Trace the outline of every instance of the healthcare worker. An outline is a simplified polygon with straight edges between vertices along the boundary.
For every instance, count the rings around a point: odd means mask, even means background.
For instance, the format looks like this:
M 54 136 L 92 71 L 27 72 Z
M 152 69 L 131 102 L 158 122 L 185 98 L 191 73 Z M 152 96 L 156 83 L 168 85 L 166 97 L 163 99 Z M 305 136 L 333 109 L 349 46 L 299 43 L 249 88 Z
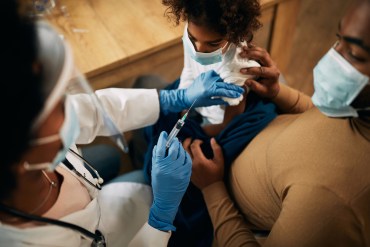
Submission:
M 4 49 L 3 58 L 6 63 L 1 69 L 3 83 L 1 103 L 4 108 L 1 128 L 4 132 L 1 151 L 0 172 L 0 246 L 166 246 L 172 231 L 176 230 L 172 224 L 179 204 L 190 180 L 191 168 L 191 160 L 177 139 L 173 141 L 167 151 L 165 145 L 168 133 L 163 132 L 153 152 L 152 187 L 137 183 L 112 183 L 101 188 L 103 181 L 95 170 L 91 173 L 84 167 L 90 165 L 79 154 L 75 144 L 90 143 L 97 136 L 110 136 L 119 147 L 127 152 L 127 145 L 121 133 L 130 130 L 152 124 L 157 120 L 160 110 L 169 111 L 179 111 L 187 108 L 197 99 L 197 107 L 223 103 L 217 96 L 226 97 L 238 97 L 244 92 L 239 87 L 225 84 L 215 73 L 206 73 L 197 78 L 196 86 L 183 90 L 163 91 L 134 89 L 104 89 L 93 93 L 84 78 L 74 66 L 71 50 L 54 29 L 44 22 L 28 20 L 22 13 L 22 6 L 18 6 L 16 1 L 7 0 L 3 2 L 0 18 L 4 37 L 1 41 L 1 45 Z

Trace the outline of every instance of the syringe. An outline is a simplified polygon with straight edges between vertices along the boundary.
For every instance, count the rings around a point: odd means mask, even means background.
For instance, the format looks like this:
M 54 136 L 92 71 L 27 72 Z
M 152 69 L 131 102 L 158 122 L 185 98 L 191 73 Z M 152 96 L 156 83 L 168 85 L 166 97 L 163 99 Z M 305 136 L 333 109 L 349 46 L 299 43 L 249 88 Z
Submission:
M 185 120 L 187 117 L 189 112 L 197 100 L 197 98 L 192 104 L 188 110 L 181 119 L 178 120 L 173 128 L 170 133 L 167 140 L 166 144 L 166 148 L 167 150 L 170 146 L 173 140 L 177 135 L 181 129 L 184 125 L 185 124 Z
M 170 146 L 173 140 L 177 135 L 183 126 L 184 126 L 186 117 L 187 117 L 188 112 L 186 112 L 186 113 L 182 118 L 178 120 L 173 128 L 170 133 L 167 140 L 166 144 L 166 148 L 167 150 Z

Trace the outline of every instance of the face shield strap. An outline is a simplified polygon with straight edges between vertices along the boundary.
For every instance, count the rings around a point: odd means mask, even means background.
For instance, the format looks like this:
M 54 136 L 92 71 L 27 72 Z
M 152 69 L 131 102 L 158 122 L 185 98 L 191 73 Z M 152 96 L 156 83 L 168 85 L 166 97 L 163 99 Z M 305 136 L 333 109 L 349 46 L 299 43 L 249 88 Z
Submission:
M 55 107 L 58 102 L 63 96 L 73 72 L 74 65 L 73 61 L 73 57 L 71 49 L 67 43 L 63 41 L 59 34 L 48 24 L 42 21 L 38 21 L 36 25 L 38 37 L 38 59 L 42 65 L 44 78 L 43 83 L 43 94 L 46 99 L 44 105 L 44 107 L 39 115 L 36 119 L 33 125 L 33 130 L 37 129 Z
M 26 160 L 23 164 L 23 165 L 25 169 L 25 170 L 30 171 L 43 170 L 47 170 L 50 166 L 50 162 L 46 162 L 38 164 L 31 164 L 33 165 L 29 164 Z
M 35 146 L 47 144 L 54 142 L 58 140 L 60 140 L 60 135 L 58 134 L 53 135 L 39 138 L 32 140 L 31 139 L 30 145 Z

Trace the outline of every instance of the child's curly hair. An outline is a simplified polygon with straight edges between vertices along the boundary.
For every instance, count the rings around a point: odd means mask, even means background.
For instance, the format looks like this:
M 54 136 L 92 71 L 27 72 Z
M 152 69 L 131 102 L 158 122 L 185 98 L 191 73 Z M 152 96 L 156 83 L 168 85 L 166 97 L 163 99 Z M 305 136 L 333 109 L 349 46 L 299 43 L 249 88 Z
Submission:
M 205 26 L 213 31 L 225 36 L 227 40 L 236 44 L 245 40 L 250 41 L 253 36 L 253 32 L 260 28 L 262 25 L 257 18 L 261 15 L 260 5 L 258 0 L 162 0 L 163 4 L 168 7 L 165 13 L 167 17 L 174 20 L 177 26 L 181 20 L 184 21 L 190 21 L 196 24 Z

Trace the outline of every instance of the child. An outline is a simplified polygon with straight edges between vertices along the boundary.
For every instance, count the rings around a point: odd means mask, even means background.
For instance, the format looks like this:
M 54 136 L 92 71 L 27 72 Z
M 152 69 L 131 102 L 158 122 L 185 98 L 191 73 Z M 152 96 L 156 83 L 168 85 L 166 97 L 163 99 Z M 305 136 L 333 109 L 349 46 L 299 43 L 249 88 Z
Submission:
M 192 84 L 195 78 L 205 71 L 215 70 L 226 82 L 233 83 L 243 86 L 246 78 L 239 72 L 240 68 L 261 66 L 256 62 L 245 60 L 239 57 L 241 46 L 246 45 L 252 40 L 253 34 L 261 25 L 257 18 L 260 16 L 260 6 L 258 0 L 162 0 L 163 4 L 168 7 L 167 12 L 177 23 L 181 20 L 186 22 L 183 39 L 185 63 L 180 79 L 169 87 L 174 88 L 185 88 Z M 247 105 L 245 99 L 239 99 L 235 102 L 223 99 L 231 104 L 224 111 L 224 106 L 218 106 L 195 108 L 200 115 L 188 117 L 178 136 L 180 140 L 190 137 L 203 140 L 203 151 L 210 159 L 213 155 L 210 148 L 209 141 L 213 136 L 223 149 L 225 161 L 225 174 L 227 174 L 227 168 L 236 157 L 252 139 L 256 135 L 276 116 L 275 107 L 272 103 L 266 101 L 249 92 Z M 200 191 L 191 183 L 181 203 L 174 223 L 177 229 L 172 235 L 169 246 L 211 246 L 213 239 L 212 225 Z M 169 133 L 181 115 L 177 113 L 166 114 L 162 113 L 156 125 L 146 129 L 146 134 L 150 141 L 148 150 L 152 148 L 160 132 L 165 130 Z M 144 170 L 146 178 L 150 184 L 151 159 L 151 153 L 148 151 L 144 162 Z
M 253 32 L 258 29 L 261 25 L 257 19 L 260 15 L 260 8 L 259 4 L 256 0 L 230 1 L 186 1 L 164 0 L 164 5 L 168 6 L 167 13 L 172 16 L 177 25 L 180 19 L 186 21 L 183 38 L 184 48 L 184 68 L 181 75 L 179 88 L 185 88 L 189 86 L 198 75 L 209 70 L 214 70 L 228 83 L 236 83 L 242 87 L 247 77 L 239 73 L 240 66 L 245 68 L 259 66 L 256 62 L 243 59 L 239 57 L 240 45 L 246 45 L 250 42 L 253 36 Z M 239 114 L 244 110 L 245 100 L 240 106 L 230 107 L 226 107 L 226 114 L 223 106 L 202 107 L 195 110 L 203 116 L 203 127 L 206 133 L 210 136 L 216 136 L 231 120 L 234 116 Z M 231 105 L 238 105 L 238 101 L 231 101 L 224 99 Z M 213 125 L 204 125 L 208 123 Z
M 247 45 L 247 42 L 244 41 L 239 44 L 235 44 L 227 41 L 224 46 L 208 53 L 200 52 L 202 50 L 208 51 L 199 40 L 206 40 L 211 44 L 215 41 L 219 41 L 220 39 L 218 34 L 208 30 L 206 27 L 189 22 L 185 27 L 183 36 L 184 52 L 184 67 L 180 79 L 179 88 L 188 88 L 200 74 L 209 70 L 213 70 L 219 74 L 226 83 L 232 83 L 240 86 L 244 86 L 244 81 L 250 77 L 240 73 L 240 68 L 257 67 L 261 67 L 258 63 L 252 60 L 243 59 L 239 55 L 242 49 L 241 45 Z M 215 136 L 220 133 L 235 116 L 243 112 L 246 102 L 242 96 L 236 99 L 226 98 L 222 98 L 230 105 L 225 107 L 219 105 L 207 107 L 200 107 L 195 109 L 203 118 L 203 130 L 210 136 Z M 248 91 L 247 87 L 245 95 Z

